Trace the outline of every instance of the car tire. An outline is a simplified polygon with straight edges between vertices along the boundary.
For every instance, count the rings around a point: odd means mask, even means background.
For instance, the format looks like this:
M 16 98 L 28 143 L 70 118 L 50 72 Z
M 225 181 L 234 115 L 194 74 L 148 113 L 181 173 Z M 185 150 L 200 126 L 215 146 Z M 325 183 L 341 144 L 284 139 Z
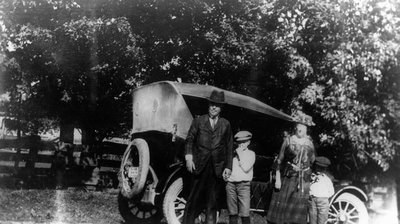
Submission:
M 168 224 L 181 224 L 183 220 L 184 212 L 186 204 L 186 200 L 183 196 L 183 180 L 181 176 L 175 180 L 168 188 L 165 194 L 163 202 L 163 210 L 164 216 Z M 196 218 L 195 223 L 198 224 L 205 223 L 205 213 L 201 211 L 201 214 Z M 217 224 L 219 219 L 220 211 L 217 211 Z
M 123 196 L 127 198 L 131 198 L 141 193 L 144 187 L 149 169 L 150 157 L 149 148 L 147 142 L 143 139 L 137 138 L 132 141 L 128 146 L 124 153 L 123 158 L 121 164 L 119 175 L 121 186 L 121 192 Z M 126 170 L 128 166 L 136 167 L 138 171 L 138 175 L 135 180 L 128 176 L 128 171 Z M 130 165 L 131 153 L 136 153 L 132 150 L 137 150 L 138 164 L 134 165 Z
M 365 205 L 359 198 L 352 194 L 348 193 L 344 193 L 337 197 L 332 203 L 329 210 L 328 217 L 328 224 L 350 223 L 355 224 L 368 224 L 369 218 L 367 209 Z
M 182 195 L 183 185 L 183 179 L 180 177 L 175 180 L 168 188 L 165 194 L 163 202 L 163 212 L 166 220 L 168 224 L 179 224 L 181 223 L 183 218 L 186 201 L 183 197 Z
M 140 201 L 140 197 L 128 198 L 124 197 L 120 192 L 118 196 L 118 209 L 126 224 L 137 223 L 143 222 L 146 223 L 158 223 L 161 219 L 162 218 L 160 214 L 159 208 L 153 205 L 143 205 Z

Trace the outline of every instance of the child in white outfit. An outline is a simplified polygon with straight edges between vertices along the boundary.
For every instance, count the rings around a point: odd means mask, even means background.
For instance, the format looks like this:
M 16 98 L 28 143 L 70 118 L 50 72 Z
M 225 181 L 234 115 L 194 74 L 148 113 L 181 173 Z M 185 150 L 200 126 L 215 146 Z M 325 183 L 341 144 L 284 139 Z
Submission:
M 330 160 L 325 157 L 316 157 L 315 164 L 315 169 L 311 176 L 310 194 L 309 205 L 309 212 L 310 224 L 325 224 L 328 219 L 329 203 L 329 199 L 334 193 L 334 189 L 332 181 L 330 177 L 327 172 L 327 168 L 330 164 Z
M 229 215 L 229 224 L 238 224 L 238 218 L 240 217 L 242 221 L 242 224 L 250 224 L 250 201 L 251 181 L 253 177 L 253 166 L 255 162 L 255 153 L 248 149 L 252 135 L 249 131 L 239 131 L 234 137 L 237 144 L 238 142 L 238 146 L 235 151 L 235 155 L 233 159 L 232 168 L 232 174 L 225 180 L 227 181 L 226 185 L 227 203 Z

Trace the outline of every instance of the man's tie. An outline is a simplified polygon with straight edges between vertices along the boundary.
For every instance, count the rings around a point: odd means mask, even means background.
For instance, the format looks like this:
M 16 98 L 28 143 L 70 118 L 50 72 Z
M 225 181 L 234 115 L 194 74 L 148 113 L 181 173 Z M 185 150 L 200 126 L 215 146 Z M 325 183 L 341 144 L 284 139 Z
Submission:
M 216 119 L 211 119 L 211 125 L 212 129 L 214 129 L 216 124 Z

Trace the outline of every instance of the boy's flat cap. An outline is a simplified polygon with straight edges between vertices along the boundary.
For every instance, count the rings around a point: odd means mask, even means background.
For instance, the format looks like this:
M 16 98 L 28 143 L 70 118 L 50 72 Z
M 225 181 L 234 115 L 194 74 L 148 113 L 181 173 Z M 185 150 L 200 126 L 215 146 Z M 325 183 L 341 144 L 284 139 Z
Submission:
M 315 162 L 315 164 L 321 167 L 328 167 L 331 163 L 329 159 L 325 157 L 321 156 L 320 157 L 316 157 Z
M 251 139 L 252 138 L 252 134 L 248 131 L 238 131 L 240 132 L 236 133 L 234 137 L 235 141 L 246 141 Z

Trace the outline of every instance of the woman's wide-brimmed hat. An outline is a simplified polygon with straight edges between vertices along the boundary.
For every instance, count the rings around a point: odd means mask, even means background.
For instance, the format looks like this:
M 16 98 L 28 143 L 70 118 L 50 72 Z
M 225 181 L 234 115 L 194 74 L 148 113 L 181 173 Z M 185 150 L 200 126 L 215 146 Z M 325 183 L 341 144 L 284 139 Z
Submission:
M 307 126 L 315 126 L 315 123 L 313 121 L 311 116 L 307 115 L 304 113 L 300 111 L 298 111 L 295 117 L 295 122 L 306 125 Z
M 225 99 L 224 92 L 222 91 L 213 90 L 209 98 L 208 97 L 209 102 L 220 104 L 224 104 L 225 103 Z

